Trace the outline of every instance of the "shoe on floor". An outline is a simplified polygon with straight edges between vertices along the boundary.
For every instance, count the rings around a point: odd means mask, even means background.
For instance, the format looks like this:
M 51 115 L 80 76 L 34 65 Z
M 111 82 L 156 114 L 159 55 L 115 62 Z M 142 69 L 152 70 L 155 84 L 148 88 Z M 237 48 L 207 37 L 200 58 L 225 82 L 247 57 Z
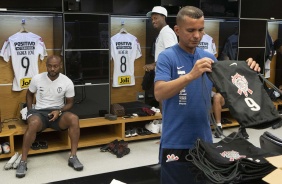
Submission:
M 223 132 L 223 130 L 221 126 L 217 126 L 217 128 L 215 130 L 214 137 L 216 138 L 220 138 Z M 219 128 L 220 132 L 218 130 Z
M 76 155 L 75 155 L 71 157 L 70 157 L 68 161 L 68 164 L 69 166 L 74 168 L 74 170 L 79 171 L 83 170 L 83 166 L 78 159 Z
M 19 157 L 19 153 L 17 151 L 9 160 L 4 166 L 4 169 L 7 170 L 12 169 L 13 168 L 13 164 L 17 159 Z
M 16 172 L 16 176 L 17 178 L 21 178 L 25 177 L 25 176 L 27 169 L 27 162 L 25 161 L 20 161 L 20 162 L 17 168 Z
M 21 160 L 22 156 L 22 155 L 21 153 L 13 164 L 13 169 L 17 169 Z

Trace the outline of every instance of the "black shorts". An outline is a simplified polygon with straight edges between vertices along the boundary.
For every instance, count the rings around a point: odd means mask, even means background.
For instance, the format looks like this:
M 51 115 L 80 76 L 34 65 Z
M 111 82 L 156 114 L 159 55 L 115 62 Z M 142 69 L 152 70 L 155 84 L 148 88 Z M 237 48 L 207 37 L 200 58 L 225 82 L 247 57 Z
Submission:
M 164 148 L 161 150 L 160 159 L 159 159 L 161 164 L 167 162 L 174 161 L 183 162 L 187 162 L 186 157 L 188 155 L 189 151 L 189 149 L 168 149 Z
M 48 114 L 52 112 L 53 111 L 55 110 L 53 109 L 44 109 L 40 110 L 34 109 L 32 109 L 27 112 L 27 117 L 28 117 L 32 115 L 38 116 L 41 120 L 42 124 L 42 129 L 39 131 L 41 132 L 47 128 L 51 128 L 58 131 L 62 131 L 65 129 L 61 129 L 59 126 L 59 122 L 61 117 L 60 115 L 55 121 L 49 121 L 49 119 Z

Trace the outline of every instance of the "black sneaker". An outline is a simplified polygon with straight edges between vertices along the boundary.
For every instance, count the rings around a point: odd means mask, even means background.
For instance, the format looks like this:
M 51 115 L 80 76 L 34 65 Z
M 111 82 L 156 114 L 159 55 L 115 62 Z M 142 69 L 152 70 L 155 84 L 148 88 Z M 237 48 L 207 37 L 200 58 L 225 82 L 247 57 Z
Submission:
M 25 161 L 20 161 L 20 162 L 17 168 L 16 172 L 16 176 L 17 178 L 21 178 L 25 177 L 25 176 L 27 169 L 27 162 Z
M 223 130 L 221 126 L 217 126 L 217 128 L 215 128 L 214 138 L 215 137 L 216 138 L 220 138 L 223 132 Z M 220 133 L 219 131 L 220 129 Z M 219 129 L 219 130 L 218 131 L 218 129 Z
M 133 127 L 135 128 L 133 128 L 130 130 L 131 136 L 137 136 L 138 135 L 137 130 L 137 128 Z
M 76 155 L 75 155 L 71 157 L 70 157 L 68 161 L 68 164 L 69 166 L 74 168 L 74 170 L 79 171 L 83 170 L 83 166 L 78 159 Z
M 131 137 L 132 135 L 131 134 L 131 130 L 129 129 L 128 128 L 125 132 L 125 137 L 128 138 L 126 137 Z

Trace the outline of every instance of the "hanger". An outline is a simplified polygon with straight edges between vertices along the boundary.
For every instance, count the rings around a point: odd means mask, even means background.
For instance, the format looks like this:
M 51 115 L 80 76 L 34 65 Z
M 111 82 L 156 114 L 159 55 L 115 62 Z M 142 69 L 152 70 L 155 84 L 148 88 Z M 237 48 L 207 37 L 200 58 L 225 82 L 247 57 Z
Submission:
M 128 33 L 126 29 L 124 27 L 124 21 L 122 21 L 121 24 L 122 28 L 120 29 L 119 33 L 125 34 Z
M 29 32 L 25 27 L 25 19 L 22 19 L 22 24 L 21 22 L 22 26 L 19 32 L 22 33 L 28 33 Z
M 124 34 L 128 33 L 126 29 L 125 28 L 121 28 L 120 31 L 120 33 Z

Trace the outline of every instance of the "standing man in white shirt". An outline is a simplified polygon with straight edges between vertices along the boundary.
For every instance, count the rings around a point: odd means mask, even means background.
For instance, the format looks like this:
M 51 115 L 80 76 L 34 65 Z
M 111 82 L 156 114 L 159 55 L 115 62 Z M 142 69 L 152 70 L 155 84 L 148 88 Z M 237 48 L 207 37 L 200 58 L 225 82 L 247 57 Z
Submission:
M 157 62 L 158 56 L 162 51 L 178 43 L 178 41 L 177 37 L 175 33 L 169 26 L 166 22 L 167 14 L 167 10 L 163 7 L 159 6 L 155 6 L 151 11 L 147 13 L 147 17 L 151 17 L 153 27 L 159 31 L 159 35 L 156 39 L 155 46 L 155 50 L 154 57 L 155 62 L 150 64 L 146 64 L 143 68 L 147 71 L 154 70 Z

